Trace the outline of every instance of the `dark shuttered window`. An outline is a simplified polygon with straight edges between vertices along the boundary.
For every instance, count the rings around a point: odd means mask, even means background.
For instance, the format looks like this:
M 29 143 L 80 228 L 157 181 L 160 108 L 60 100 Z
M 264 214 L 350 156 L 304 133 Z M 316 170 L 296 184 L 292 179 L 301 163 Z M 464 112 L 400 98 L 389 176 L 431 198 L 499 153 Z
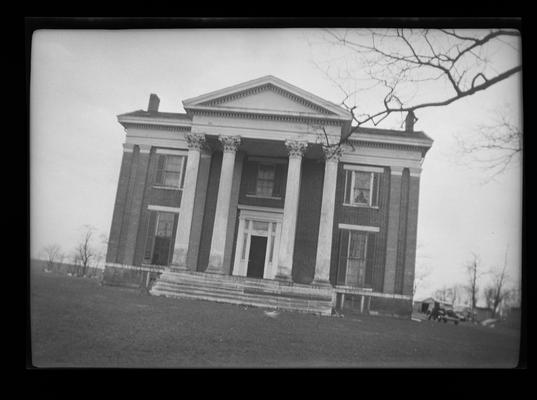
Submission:
M 283 198 L 285 191 L 286 169 L 286 165 L 282 163 L 274 163 L 248 160 L 245 165 L 246 194 L 250 196 L 265 198 Z
M 339 238 L 339 252 L 338 257 L 337 284 L 340 285 L 356 287 L 371 287 L 372 275 L 374 264 L 375 243 L 376 237 L 375 233 L 354 230 L 340 229 Z
M 178 214 L 174 213 L 155 211 L 151 211 L 146 240 L 146 245 L 144 257 L 144 262 L 157 265 L 168 265 L 170 264 L 173 251 L 173 242 L 174 234 L 177 228 Z
M 345 188 L 344 205 L 378 207 L 379 201 L 380 174 L 375 172 L 360 171 L 352 170 L 346 170 L 345 179 Z
M 182 188 L 184 181 L 184 170 L 186 157 L 182 156 L 166 154 L 158 154 L 157 165 L 157 170 L 155 180 L 155 184 L 169 187 L 178 188 Z
M 157 211 L 150 211 L 150 216 L 149 221 L 146 238 L 146 243 L 144 257 L 144 263 L 151 263 L 153 251 L 153 245 L 155 234 L 155 229 L 157 217 Z

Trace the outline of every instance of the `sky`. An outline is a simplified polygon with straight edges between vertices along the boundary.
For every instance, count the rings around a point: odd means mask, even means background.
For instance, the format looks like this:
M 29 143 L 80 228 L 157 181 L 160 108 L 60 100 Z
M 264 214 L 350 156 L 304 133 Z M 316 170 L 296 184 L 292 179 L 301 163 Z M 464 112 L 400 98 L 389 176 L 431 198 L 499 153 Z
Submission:
M 150 93 L 160 96 L 160 112 L 183 112 L 182 100 L 267 75 L 272 75 L 337 104 L 343 100 L 342 92 L 325 74 L 326 59 L 338 61 L 338 49 L 323 47 L 322 32 L 314 29 L 257 29 L 253 30 L 145 30 L 91 31 L 41 30 L 34 33 L 32 42 L 30 96 L 30 207 L 31 225 L 30 254 L 37 258 L 45 245 L 59 244 L 65 254 L 70 254 L 79 240 L 85 224 L 96 228 L 95 246 L 104 249 L 99 237 L 109 234 L 125 137 L 124 129 L 117 121 L 118 114 L 146 108 Z M 433 146 L 426 156 L 421 177 L 418 231 L 417 268 L 427 268 L 430 272 L 416 294 L 416 298 L 424 297 L 441 287 L 466 283 L 465 266 L 473 253 L 478 254 L 484 271 L 503 266 L 506 250 L 509 279 L 514 284 L 520 279 L 521 257 L 522 186 L 521 163 L 516 161 L 506 172 L 490 181 L 482 169 L 461 159 L 456 144 L 455 136 L 474 137 L 478 124 L 486 124 L 501 110 L 507 110 L 518 121 L 521 117 L 521 73 L 482 92 L 440 108 L 420 110 L 416 129 L 424 131 L 434 140 Z M 364 101 L 365 93 L 356 100 L 363 104 L 376 104 L 381 100 L 373 90 Z M 512 53 L 496 54 L 500 61 L 512 61 Z M 397 121 L 387 121 L 384 128 L 399 128 Z

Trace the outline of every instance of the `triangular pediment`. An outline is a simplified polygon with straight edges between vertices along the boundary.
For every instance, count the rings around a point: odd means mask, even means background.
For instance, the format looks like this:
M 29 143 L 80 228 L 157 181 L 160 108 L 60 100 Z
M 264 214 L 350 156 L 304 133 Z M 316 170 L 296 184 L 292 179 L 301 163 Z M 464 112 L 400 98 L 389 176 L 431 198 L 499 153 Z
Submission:
M 350 120 L 350 114 L 342 108 L 336 105 L 272 76 L 261 78 L 183 101 L 185 109 L 203 109 L 259 113 L 268 113 L 305 116 L 322 118 L 326 117 L 346 120 Z

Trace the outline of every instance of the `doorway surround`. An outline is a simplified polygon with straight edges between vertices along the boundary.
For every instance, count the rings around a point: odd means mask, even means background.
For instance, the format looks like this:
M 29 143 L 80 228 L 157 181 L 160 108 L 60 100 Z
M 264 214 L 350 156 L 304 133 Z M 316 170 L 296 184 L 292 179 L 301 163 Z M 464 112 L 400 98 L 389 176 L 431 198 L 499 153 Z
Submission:
M 256 236 L 267 237 L 267 242 L 264 268 L 263 279 L 274 279 L 277 272 L 277 255 L 279 251 L 281 228 L 283 217 L 283 209 L 245 205 L 238 204 L 239 222 L 235 253 L 235 257 L 232 275 L 247 277 L 248 264 L 250 249 L 251 237 Z

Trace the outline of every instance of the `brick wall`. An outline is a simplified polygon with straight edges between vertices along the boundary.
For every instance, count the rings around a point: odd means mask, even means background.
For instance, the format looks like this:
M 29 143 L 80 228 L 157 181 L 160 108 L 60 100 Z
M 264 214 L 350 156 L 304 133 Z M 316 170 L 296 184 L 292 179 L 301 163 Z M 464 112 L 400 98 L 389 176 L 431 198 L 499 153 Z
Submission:
M 399 212 L 399 223 L 397 241 L 397 255 L 395 271 L 394 293 L 399 294 L 403 294 L 403 288 L 407 248 L 407 226 L 408 216 L 409 194 L 409 168 L 404 168 L 401 179 L 401 188 Z
M 155 205 L 179 208 L 181 203 L 182 190 L 175 190 L 155 188 L 156 176 L 158 165 L 158 155 L 156 152 L 157 148 L 152 148 L 149 156 L 147 178 L 144 187 L 144 195 L 139 217 L 139 224 L 136 239 L 136 248 L 132 265 L 141 265 L 143 261 L 148 233 L 150 215 L 151 211 L 148 208 L 149 205 Z M 175 239 L 175 231 L 172 236 L 172 244 Z
M 402 294 L 407 295 L 412 295 L 414 282 L 415 268 L 417 237 L 418 214 L 419 202 L 420 178 L 411 176 L 409 180 L 409 193 L 408 216 L 407 222 L 406 253 L 404 278 Z
M 125 206 L 131 171 L 131 166 L 133 159 L 133 152 L 124 151 L 122 158 L 114 208 L 109 237 L 106 259 L 107 262 L 119 262 L 118 255 L 119 245 L 121 241 L 121 234 L 125 210 Z
M 336 199 L 332 245 L 332 250 L 330 280 L 335 285 L 338 266 L 339 250 L 340 246 L 339 239 L 339 231 L 338 224 L 341 223 L 379 227 L 379 232 L 375 234 L 374 254 L 368 274 L 371 276 L 371 287 L 376 291 L 382 291 L 383 287 L 387 232 L 389 203 L 390 174 L 388 168 L 380 175 L 379 190 L 379 205 L 378 209 L 372 208 L 344 206 L 345 175 L 344 164 L 339 163 L 336 192 Z
M 294 251 L 292 272 L 294 282 L 309 284 L 314 279 L 317 246 L 322 198 L 325 163 L 315 160 L 303 159 L 302 163 L 301 182 Z

